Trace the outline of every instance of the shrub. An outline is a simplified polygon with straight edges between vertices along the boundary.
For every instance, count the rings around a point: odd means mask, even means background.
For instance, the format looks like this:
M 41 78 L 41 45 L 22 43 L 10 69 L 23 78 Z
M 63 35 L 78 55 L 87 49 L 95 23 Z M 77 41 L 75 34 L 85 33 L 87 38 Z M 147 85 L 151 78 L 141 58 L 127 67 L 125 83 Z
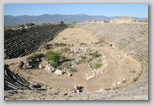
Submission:
M 63 43 L 58 44 L 61 46 L 67 46 L 67 44 Z
M 86 60 L 82 59 L 78 61 L 78 65 L 79 64 L 86 62 Z
M 59 65 L 59 62 L 62 57 L 61 54 L 63 53 L 51 51 L 48 51 L 46 54 L 45 58 L 50 61 L 50 65 L 51 65 L 55 68 L 59 67 L 60 63 Z
M 61 60 L 68 59 L 64 56 L 61 56 Z
M 71 67 L 71 63 L 69 62 L 67 62 L 63 64 L 64 67 L 68 69 Z
M 29 65 L 31 65 L 32 67 L 33 68 L 38 68 L 40 62 L 42 57 L 44 57 L 44 54 L 40 53 L 41 54 L 33 54 L 33 55 L 28 57 L 27 59 L 29 62 L 28 61 Z
M 70 67 L 69 70 L 69 72 L 75 72 L 78 71 L 74 68 Z
M 36 24 L 32 23 L 24 23 L 26 24 L 24 25 L 29 27 L 30 26 L 34 26 Z
M 58 62 L 50 62 L 50 65 L 54 67 L 54 68 L 58 68 L 59 66 Z
M 58 46 L 67 46 L 67 44 L 63 43 L 56 43 L 53 45 Z
M 99 43 L 104 43 L 106 41 L 105 38 L 100 38 L 98 42 Z
M 71 51 L 70 48 L 66 48 L 62 49 L 62 51 L 67 52 Z
M 62 22 L 61 20 L 60 24 L 64 24 L 63 20 Z
M 50 60 L 54 62 L 59 62 L 61 58 L 61 53 L 60 52 L 48 51 L 46 54 L 45 58 L 48 60 Z
M 52 48 L 52 44 L 47 44 L 47 42 L 45 42 L 42 44 L 42 48 L 46 49 L 47 50 L 51 48 Z
M 96 69 L 101 67 L 103 65 L 100 63 L 96 63 L 93 68 L 97 68 Z
M 81 45 L 85 46 L 87 44 L 83 43 L 80 43 L 80 46 L 83 46 Z
M 97 51 L 91 54 L 93 58 L 96 58 L 100 56 Z
M 83 60 L 87 58 L 85 55 L 80 57 L 82 58 L 80 59 L 84 59 Z
M 28 63 L 30 64 L 29 65 L 33 66 L 31 67 L 34 68 L 38 68 L 39 66 L 39 62 L 32 61 Z
M 39 53 L 41 54 L 33 54 L 33 55 L 28 57 L 27 60 L 33 60 L 40 59 L 45 56 L 43 55 L 45 54 Z

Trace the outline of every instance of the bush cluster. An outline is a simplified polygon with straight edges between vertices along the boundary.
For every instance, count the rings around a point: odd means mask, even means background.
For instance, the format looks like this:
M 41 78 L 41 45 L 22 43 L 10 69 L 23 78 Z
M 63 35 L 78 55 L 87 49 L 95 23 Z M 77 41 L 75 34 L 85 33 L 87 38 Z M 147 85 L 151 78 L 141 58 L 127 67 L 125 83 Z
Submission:
M 67 44 L 63 43 L 56 43 L 53 45 L 58 46 L 67 46 Z
M 41 63 L 41 58 L 44 57 L 44 54 L 40 53 L 41 54 L 33 54 L 33 55 L 28 57 L 27 59 L 30 66 L 31 64 L 32 68 L 38 68 L 39 66 L 40 61 Z
M 71 67 L 69 68 L 69 72 L 76 72 L 77 70 L 75 68 Z
M 62 57 L 61 54 L 63 53 L 51 51 L 48 51 L 45 56 L 45 57 L 49 62 L 50 60 L 50 65 L 51 65 L 55 68 L 56 68 L 60 65 L 59 62 Z
M 101 67 L 103 65 L 100 63 L 96 63 L 93 68 L 95 68 L 96 69 Z
M 94 52 L 89 54 L 94 58 L 98 58 L 100 56 L 98 52 L 99 51 Z

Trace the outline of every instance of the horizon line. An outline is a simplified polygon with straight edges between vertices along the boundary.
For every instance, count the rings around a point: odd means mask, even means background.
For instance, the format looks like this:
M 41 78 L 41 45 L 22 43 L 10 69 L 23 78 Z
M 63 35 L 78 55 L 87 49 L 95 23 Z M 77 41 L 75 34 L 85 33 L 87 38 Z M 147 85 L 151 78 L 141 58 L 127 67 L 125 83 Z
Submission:
M 98 16 L 111 17 L 129 17 L 142 18 L 149 18 L 147 17 L 143 17 L 129 16 L 110 16 L 100 15 L 96 15 L 82 14 L 46 14 L 34 15 L 30 15 L 24 14 L 26 15 L 3 15 L 6 16 L 11 16 L 15 17 L 22 16 L 36 16 L 49 15 L 83 15 L 94 16 Z

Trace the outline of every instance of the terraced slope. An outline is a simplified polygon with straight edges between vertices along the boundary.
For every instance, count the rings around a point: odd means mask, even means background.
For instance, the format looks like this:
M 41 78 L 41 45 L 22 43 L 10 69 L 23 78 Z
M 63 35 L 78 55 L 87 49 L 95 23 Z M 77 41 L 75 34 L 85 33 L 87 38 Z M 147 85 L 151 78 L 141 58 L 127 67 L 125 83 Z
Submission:
M 126 52 L 128 51 L 133 52 L 135 58 L 144 61 L 148 61 L 148 24 L 146 23 L 112 23 L 101 24 L 89 23 L 78 23 L 74 25 L 76 26 L 74 27 L 78 27 L 83 28 L 89 32 L 91 32 L 91 34 L 96 35 L 101 38 L 103 38 L 109 42 L 113 42 L 119 49 Z
M 55 36 L 61 31 L 65 29 L 67 26 L 63 24 L 56 25 L 48 24 L 50 25 L 45 25 L 35 26 L 28 28 L 18 29 L 14 30 L 10 29 L 6 29 L 4 32 L 4 52 L 6 56 L 5 58 L 15 58 L 30 54 L 37 51 L 41 45 L 42 43 L 50 41 Z
M 29 82 L 22 78 L 17 74 L 14 73 L 10 70 L 8 65 L 4 65 L 4 90 L 15 90 L 20 89 L 24 90 L 29 89 Z

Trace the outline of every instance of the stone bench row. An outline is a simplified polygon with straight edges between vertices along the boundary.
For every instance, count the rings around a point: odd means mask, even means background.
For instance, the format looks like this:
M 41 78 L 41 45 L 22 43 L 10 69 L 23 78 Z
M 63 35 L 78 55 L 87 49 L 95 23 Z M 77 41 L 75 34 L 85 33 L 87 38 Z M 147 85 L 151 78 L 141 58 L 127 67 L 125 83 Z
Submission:
M 20 75 L 15 74 L 7 68 L 6 64 L 4 67 L 4 89 L 7 90 L 21 89 L 25 89 L 29 88 L 29 83 L 24 79 L 20 77 L 18 76 Z
M 7 58 L 15 58 L 21 56 L 27 55 L 32 53 L 38 50 L 42 43 L 47 42 L 53 38 L 55 36 L 61 31 L 68 26 L 64 25 L 44 25 L 46 26 L 41 26 L 33 27 L 28 29 L 18 30 L 5 30 L 4 35 L 4 49 L 5 49 L 4 53 L 6 54 Z

